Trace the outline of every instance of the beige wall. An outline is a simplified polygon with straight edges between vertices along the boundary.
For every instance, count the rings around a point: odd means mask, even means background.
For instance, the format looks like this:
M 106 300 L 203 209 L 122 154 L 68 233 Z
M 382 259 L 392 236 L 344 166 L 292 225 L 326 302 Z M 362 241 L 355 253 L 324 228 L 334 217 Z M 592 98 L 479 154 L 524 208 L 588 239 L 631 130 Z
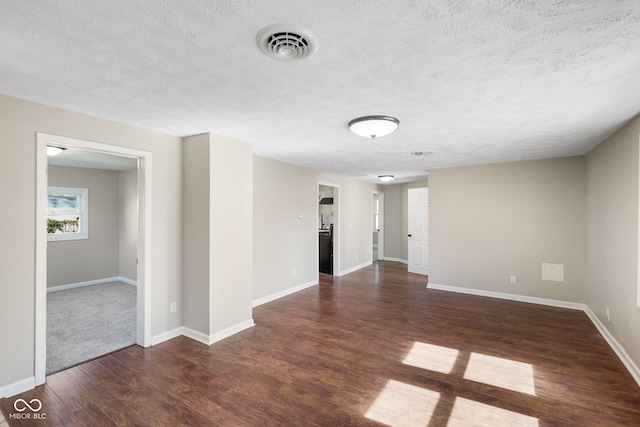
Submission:
M 402 201 L 403 197 L 402 185 L 385 185 L 380 189 L 384 194 L 384 258 L 389 259 L 407 262 L 402 257 L 402 225 L 407 223 L 407 219 L 403 217 Z
M 316 196 L 317 190 L 316 176 L 311 170 L 260 157 L 254 155 L 253 184 L 254 189 L 253 198 L 254 213 L 253 217 L 254 239 L 253 257 L 254 263 L 253 298 L 259 299 L 317 279 L 317 217 L 318 209 Z M 303 213 L 303 219 L 298 219 L 298 213 Z M 292 275 L 295 268 L 296 276 Z
M 205 334 L 209 333 L 208 319 L 209 283 L 209 241 L 210 237 L 209 222 L 209 196 L 210 192 L 209 171 L 209 134 L 203 134 L 195 136 L 184 138 L 183 145 L 183 158 L 185 165 L 190 165 L 183 170 L 183 245 L 183 297 L 181 314 L 184 326 Z
M 89 238 L 85 240 L 51 241 L 47 243 L 47 287 L 51 287 L 119 276 L 119 231 L 118 172 L 105 170 L 65 167 L 49 165 L 48 170 L 48 186 L 88 188 Z
M 139 219 L 138 214 L 138 190 L 137 169 L 118 172 L 119 196 L 118 200 L 119 206 L 119 276 L 135 281 L 137 280 L 137 255 L 138 223 Z
M 340 251 L 340 270 L 344 271 L 372 261 L 372 191 L 376 189 L 376 185 L 346 177 L 329 174 L 260 157 L 254 155 L 253 180 L 253 252 L 254 264 L 253 296 L 254 300 L 268 297 L 318 280 L 318 245 L 317 228 L 318 202 L 317 197 L 318 183 L 328 183 L 339 186 L 339 214 L 340 227 L 338 231 Z M 298 219 L 298 213 L 304 214 L 302 219 Z
M 584 302 L 585 242 L 584 186 L 585 168 L 584 156 L 480 166 L 431 170 L 429 177 L 430 283 L 574 302 Z M 564 282 L 542 281 L 541 276 L 542 263 L 564 264 Z M 509 278 L 516 275 L 517 284 L 510 284 Z
M 252 188 L 253 182 L 252 149 L 249 144 L 212 134 L 205 134 L 184 138 L 183 153 L 185 162 L 183 198 L 184 202 L 184 292 L 183 317 L 185 327 L 209 336 L 252 320 L 253 234 L 253 203 Z M 233 176 L 233 185 L 229 184 Z
M 48 242 L 47 286 L 51 287 L 119 276 L 135 281 L 137 276 L 137 266 L 136 262 L 138 229 L 137 196 L 137 170 L 117 171 L 64 167 L 49 165 L 48 184 L 54 186 L 88 188 L 89 194 L 89 240 L 57 241 Z
M 217 135 L 210 134 L 210 227 L 210 260 L 211 288 L 209 297 L 211 314 L 209 323 L 211 334 L 248 322 L 252 323 L 253 247 L 253 159 L 252 146 L 245 142 Z M 233 186 L 228 180 L 233 175 Z
M 587 304 L 616 339 L 625 349 L 636 365 L 640 365 L 640 310 L 637 306 L 638 289 L 638 183 L 640 170 L 638 160 L 639 154 L 640 118 L 636 118 L 587 155 L 586 194 L 587 217 L 586 224 L 587 256 L 585 285 Z M 610 322 L 607 321 L 606 312 L 607 307 L 610 311 Z
M 4 228 L 0 246 L 0 342 L 2 346 L 0 353 L 0 388 L 34 377 L 35 356 L 34 351 L 35 251 L 36 133 L 41 132 L 149 151 L 152 155 L 153 166 L 152 213 L 153 252 L 151 259 L 151 334 L 155 335 L 180 326 L 179 319 L 170 317 L 168 311 L 169 301 L 175 301 L 181 291 L 181 278 L 182 228 L 176 225 L 182 223 L 181 210 L 181 138 L 6 96 L 0 94 L 0 144 L 2 151 L 0 158 L 0 192 L 11 197 L 12 210 L 0 209 L 1 223 L 12 225 Z

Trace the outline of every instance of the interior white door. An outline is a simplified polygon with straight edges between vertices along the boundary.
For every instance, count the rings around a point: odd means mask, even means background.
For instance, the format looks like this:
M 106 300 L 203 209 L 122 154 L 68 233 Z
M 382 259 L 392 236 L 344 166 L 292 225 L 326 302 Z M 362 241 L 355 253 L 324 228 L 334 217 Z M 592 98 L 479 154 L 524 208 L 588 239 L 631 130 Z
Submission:
M 428 244 L 429 240 L 428 233 L 428 188 L 408 189 L 408 271 L 416 274 L 428 275 L 429 271 L 429 257 Z

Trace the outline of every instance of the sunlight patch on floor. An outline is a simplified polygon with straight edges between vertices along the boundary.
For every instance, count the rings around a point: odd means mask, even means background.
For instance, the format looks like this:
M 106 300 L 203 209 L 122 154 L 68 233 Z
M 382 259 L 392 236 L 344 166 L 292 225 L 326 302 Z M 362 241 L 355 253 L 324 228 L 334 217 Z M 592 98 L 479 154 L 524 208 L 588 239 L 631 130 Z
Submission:
M 531 364 L 475 353 L 471 353 L 464 376 L 465 379 L 497 387 L 536 396 L 535 389 L 533 367 Z
M 412 366 L 428 370 L 447 374 L 451 373 L 458 356 L 459 352 L 458 350 L 440 346 L 418 342 L 414 342 L 413 346 L 404 359 L 402 363 Z
M 488 426 L 497 427 L 538 427 L 539 423 L 537 418 L 532 417 L 475 401 L 462 398 L 456 397 L 452 411 L 446 427 L 465 427 L 480 426 L 484 427 Z
M 439 393 L 412 385 L 393 380 L 389 380 L 379 395 L 374 403 L 369 409 L 365 415 L 366 418 L 391 426 L 400 427 L 427 426 L 429 423 L 440 397 Z

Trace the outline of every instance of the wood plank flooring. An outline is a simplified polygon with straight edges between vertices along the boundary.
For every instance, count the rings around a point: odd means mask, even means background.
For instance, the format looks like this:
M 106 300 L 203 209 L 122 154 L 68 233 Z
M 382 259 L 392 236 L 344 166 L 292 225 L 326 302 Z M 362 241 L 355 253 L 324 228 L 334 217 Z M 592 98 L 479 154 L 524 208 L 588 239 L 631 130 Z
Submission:
M 529 426 L 623 426 L 640 425 L 640 388 L 583 312 L 425 289 L 426 277 L 407 273 L 405 264 L 382 262 L 341 278 L 321 274 L 321 284 L 253 309 L 256 326 L 209 347 L 183 336 L 147 349 L 133 346 L 48 377 L 46 386 L 0 401 L 0 407 L 9 425 L 61 426 L 65 425 L 100 426 L 118 425 L 191 426 L 378 426 L 383 425 L 462 426 Z M 41 420 L 15 420 L 15 399 L 36 400 L 42 401 Z

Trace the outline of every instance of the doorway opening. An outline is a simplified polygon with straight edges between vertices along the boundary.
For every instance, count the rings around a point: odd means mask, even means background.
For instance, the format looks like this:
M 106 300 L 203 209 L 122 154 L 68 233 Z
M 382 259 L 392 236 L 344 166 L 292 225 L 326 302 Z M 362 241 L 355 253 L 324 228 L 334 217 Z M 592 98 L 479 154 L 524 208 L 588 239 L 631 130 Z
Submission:
M 323 182 L 318 182 L 317 189 L 318 211 L 317 223 L 318 247 L 318 272 L 338 276 L 340 275 L 339 258 L 339 251 L 340 247 L 339 243 L 340 233 L 339 221 L 340 187 L 334 184 Z
M 129 217 L 137 227 L 137 236 L 133 236 L 134 241 L 129 246 L 134 252 L 135 261 L 130 264 L 131 275 L 136 275 L 135 288 L 135 343 L 142 346 L 150 346 L 150 262 L 151 198 L 151 153 L 144 151 L 41 133 L 36 134 L 36 192 L 37 196 L 36 209 L 36 306 L 35 331 L 36 335 L 35 350 L 35 373 L 36 385 L 44 384 L 47 373 L 47 331 L 48 251 L 48 238 L 53 230 L 47 230 L 48 220 L 48 206 L 50 199 L 48 192 L 50 174 L 47 147 L 52 146 L 78 153 L 76 167 L 82 165 L 89 166 L 90 159 L 99 162 L 122 162 L 135 165 L 129 176 L 129 190 L 135 192 L 133 199 L 133 218 Z M 75 283 L 69 288 L 76 288 L 80 285 L 95 284 L 88 282 Z M 56 169 L 56 173 L 66 173 L 70 168 L 62 168 Z M 74 267 L 72 262 L 68 268 Z
M 374 190 L 372 194 L 372 262 L 374 263 L 380 260 L 384 260 L 384 193 Z

